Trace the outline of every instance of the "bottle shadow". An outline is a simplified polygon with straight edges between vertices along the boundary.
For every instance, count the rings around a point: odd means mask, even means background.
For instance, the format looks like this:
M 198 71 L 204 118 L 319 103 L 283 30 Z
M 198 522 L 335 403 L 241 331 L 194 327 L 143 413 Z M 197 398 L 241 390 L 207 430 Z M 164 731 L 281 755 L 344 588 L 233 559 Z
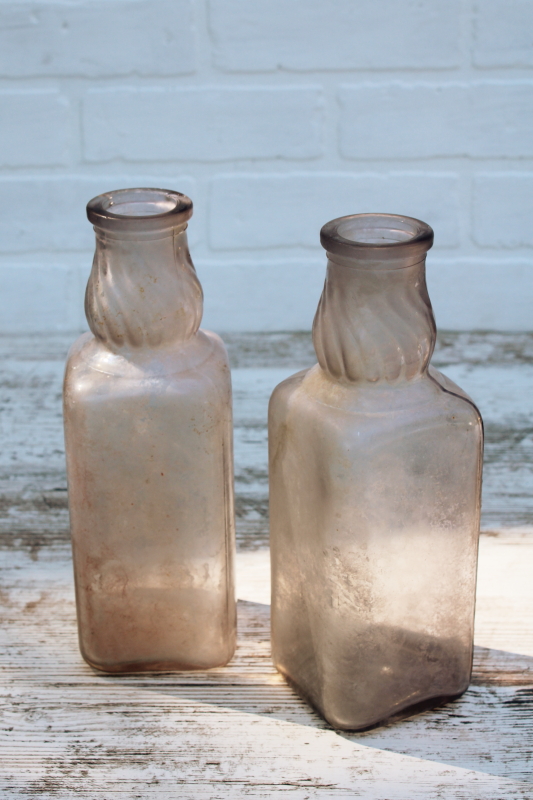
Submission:
M 321 729 L 334 730 L 276 670 L 271 662 L 270 631 L 270 605 L 249 601 L 238 601 L 238 641 L 235 656 L 227 666 L 202 672 L 144 673 L 124 675 L 109 675 L 97 673 L 101 679 L 115 684 L 120 683 L 174 696 L 186 702 L 194 702 L 222 707 L 243 713 L 248 713 Z M 460 720 L 459 724 L 479 729 L 490 725 L 491 717 L 497 725 L 517 707 L 530 710 L 533 719 L 533 657 L 475 646 L 471 686 L 464 695 L 437 707 L 412 709 L 410 716 L 398 715 L 370 731 L 354 732 L 339 731 L 343 737 L 360 741 L 376 736 L 383 736 L 384 731 L 403 730 L 406 725 L 437 730 L 450 725 L 450 720 Z
M 334 733 L 353 743 L 452 766 L 475 770 L 528 782 L 533 772 L 533 748 L 527 743 L 532 741 L 533 707 L 533 657 L 480 647 L 474 647 L 474 666 L 471 686 L 461 697 L 438 707 L 425 710 L 408 717 L 393 718 L 384 724 L 367 731 L 336 731 L 291 687 L 272 665 L 270 646 L 270 605 L 239 600 L 238 609 L 238 645 L 234 659 L 225 667 L 204 672 L 143 674 L 116 676 L 100 676 L 107 681 L 133 686 L 175 698 L 177 706 L 189 711 L 200 706 L 218 707 L 226 711 L 248 714 Z

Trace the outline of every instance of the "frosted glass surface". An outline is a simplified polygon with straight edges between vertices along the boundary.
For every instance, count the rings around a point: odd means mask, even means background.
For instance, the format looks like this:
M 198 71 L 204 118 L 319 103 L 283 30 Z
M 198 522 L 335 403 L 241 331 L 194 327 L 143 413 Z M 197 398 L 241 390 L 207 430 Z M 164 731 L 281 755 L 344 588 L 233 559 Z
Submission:
M 425 251 L 432 244 L 426 231 L 421 260 L 414 239 L 396 240 L 396 253 L 379 264 L 380 245 L 346 263 L 346 241 L 340 241 L 341 257 L 334 251 L 338 242 L 325 236 L 323 242 L 330 250 L 326 281 L 314 323 L 313 338 L 319 363 L 281 382 L 272 395 L 269 416 L 273 660 L 277 667 L 335 727 L 361 730 L 460 695 L 470 683 L 482 459 L 482 420 L 469 396 L 429 364 L 435 341 L 435 326 L 425 282 Z M 382 228 L 384 215 L 376 215 L 376 225 Z M 365 247 L 373 239 L 365 233 Z
M 105 209 L 125 211 L 126 219 L 131 208 L 118 191 L 115 204 L 91 203 L 89 213 L 104 215 L 105 231 L 97 218 L 97 248 L 86 297 L 87 317 L 92 333 L 83 335 L 71 348 L 65 375 L 64 407 L 70 512 L 80 644 L 83 657 L 93 666 L 111 672 L 171 669 L 203 669 L 224 664 L 231 658 L 235 645 L 235 606 L 233 576 L 234 535 L 231 383 L 226 351 L 218 335 L 199 329 L 202 311 L 202 291 L 189 255 L 184 221 L 176 211 L 178 197 L 171 204 L 172 219 L 162 218 L 161 229 L 143 238 L 145 222 L 134 220 L 117 235 Z M 154 205 L 159 204 L 161 193 L 154 192 Z

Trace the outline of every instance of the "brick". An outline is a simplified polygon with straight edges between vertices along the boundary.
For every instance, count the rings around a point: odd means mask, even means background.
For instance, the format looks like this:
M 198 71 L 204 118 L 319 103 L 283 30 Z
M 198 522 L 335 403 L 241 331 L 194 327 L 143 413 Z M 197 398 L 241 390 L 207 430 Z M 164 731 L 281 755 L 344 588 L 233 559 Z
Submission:
M 324 280 L 325 272 L 325 258 L 319 253 L 317 259 L 281 260 L 260 262 L 256 259 L 242 263 L 210 262 L 197 261 L 197 270 L 204 289 L 204 315 L 202 326 L 220 331 L 256 331 L 303 330 L 310 329 Z
M 342 155 L 352 159 L 372 159 L 421 158 L 446 156 L 499 157 L 533 156 L 533 138 L 531 134 L 531 123 L 533 112 L 533 81 L 484 82 L 473 83 L 376 83 L 342 88 L 339 95 L 341 107 L 339 127 L 339 142 Z
M 427 263 L 427 275 L 428 287 L 438 327 L 443 330 L 481 330 L 526 331 L 531 330 L 531 310 L 533 306 L 533 282 L 531 278 L 533 270 L 533 258 L 509 259 L 496 258 L 462 257 L 455 259 L 444 259 L 436 257 L 430 251 Z
M 321 90 L 313 88 L 209 88 L 173 89 L 152 87 L 95 90 L 87 92 L 83 105 L 84 155 L 88 161 L 106 161 L 119 158 L 131 161 L 162 161 L 195 160 L 206 161 L 251 158 L 286 158 L 299 159 L 319 156 L 322 151 L 321 134 L 323 110 Z
M 72 303 L 76 278 L 73 270 L 67 266 L 45 265 L 32 263 L 28 264 L 0 264 L 0 333 L 36 332 L 70 330 L 78 327 L 75 323 L 76 318 Z
M 0 128 L 0 167 L 59 165 L 68 163 L 68 150 L 70 135 L 69 106 L 67 98 L 52 89 L 42 91 L 0 91 L 0 117 L 2 121 Z
M 460 4 L 458 0 L 356 0 L 264 0 L 254 3 L 249 0 L 209 0 L 209 20 L 216 66 L 226 71 L 325 70 L 413 68 L 454 68 L 459 62 L 459 26 Z
M 70 175 L 37 178 L 12 176 L 0 178 L 0 253 L 94 250 L 94 232 L 86 218 L 85 207 L 88 201 L 97 194 L 124 187 L 147 186 L 176 189 L 194 197 L 194 182 L 189 178 L 155 177 L 151 176 L 113 175 L 99 176 Z
M 477 175 L 474 180 L 473 193 L 473 234 L 475 242 L 482 246 L 512 248 L 533 246 L 533 173 L 508 172 Z
M 175 75 L 191 73 L 195 70 L 194 36 L 192 10 L 192 0 L 127 0 L 89 1 L 73 3 L 53 2 L 0 2 L 0 75 L 17 77 L 51 75 L 67 75 L 96 76 L 137 74 L 144 75 Z
M 455 174 L 446 173 L 424 174 L 412 172 L 380 174 L 312 173 L 307 172 L 270 175 L 219 175 L 212 182 L 209 212 L 210 245 L 216 250 L 261 249 L 279 247 L 319 247 L 319 232 L 322 225 L 332 218 L 353 213 L 372 212 L 400 213 L 417 217 L 434 226 L 437 246 L 456 246 L 459 242 L 458 222 L 459 216 L 458 179 Z
M 473 61 L 476 66 L 488 68 L 507 67 L 533 67 L 533 3 L 529 0 L 482 0 L 476 6 L 474 21 L 474 34 Z

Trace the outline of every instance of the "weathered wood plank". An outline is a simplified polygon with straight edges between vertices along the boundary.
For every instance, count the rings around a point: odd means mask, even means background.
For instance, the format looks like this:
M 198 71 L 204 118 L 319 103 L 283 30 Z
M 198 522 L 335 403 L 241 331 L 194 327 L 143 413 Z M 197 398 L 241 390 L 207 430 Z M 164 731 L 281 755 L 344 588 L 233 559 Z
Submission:
M 0 532 L 42 534 L 49 530 L 56 536 L 68 537 L 68 522 L 61 410 L 61 386 L 65 353 L 76 334 L 0 337 Z M 445 333 L 440 336 L 433 362 L 470 392 L 480 407 L 486 421 L 486 440 L 482 526 L 486 529 L 533 525 L 533 334 L 451 334 Z M 276 384 L 288 375 L 315 362 L 309 333 L 295 334 L 226 334 L 233 367 L 234 398 L 237 529 L 239 546 L 247 548 L 266 546 L 268 537 L 268 508 L 266 415 L 269 395 Z
M 279 380 L 314 361 L 308 333 L 226 336 L 234 366 L 236 471 L 239 544 L 238 564 L 239 646 L 235 659 L 226 668 L 205 673 L 105 676 L 87 667 L 78 653 L 69 547 L 60 399 L 64 355 L 72 336 L 0 337 L 0 572 L 0 797 L 201 798 L 269 797 L 314 798 L 353 797 L 378 798 L 533 798 L 533 391 L 533 335 L 443 334 L 434 360 L 476 398 L 487 421 L 487 440 L 483 524 L 488 531 L 481 540 L 473 685 L 456 703 L 364 734 L 336 734 L 276 673 L 270 662 L 267 530 L 266 411 L 270 391 Z
M 195 787 L 198 780 L 209 796 L 267 796 L 289 779 L 292 792 L 309 786 L 309 797 L 339 796 L 352 785 L 352 795 L 362 777 L 342 767 L 348 757 L 375 778 L 382 770 L 399 769 L 402 781 L 413 782 L 412 794 L 370 793 L 371 781 L 362 797 L 437 797 L 454 783 L 444 781 L 438 764 L 447 765 L 453 780 L 461 780 L 465 797 L 533 797 L 533 655 L 508 654 L 493 647 L 476 648 L 474 684 L 464 697 L 447 706 L 366 734 L 337 734 L 301 700 L 274 670 L 269 657 L 269 606 L 253 599 L 264 599 L 268 586 L 268 552 L 244 552 L 238 556 L 238 593 L 251 599 L 239 602 L 239 648 L 230 666 L 204 673 L 169 673 L 157 675 L 105 676 L 84 665 L 77 648 L 71 568 L 68 548 L 61 544 L 34 553 L 11 550 L 3 553 L 0 583 L 3 592 L 0 618 L 2 763 L 0 767 L 0 786 L 15 792 L 47 790 L 51 797 L 67 796 L 85 769 L 87 792 L 134 792 L 121 782 L 132 775 L 145 797 L 169 787 L 177 773 Z M 480 564 L 481 602 L 495 600 L 489 593 L 501 564 L 509 563 L 511 541 L 484 536 Z M 533 565 L 533 537 L 527 538 L 514 579 L 505 584 L 513 621 L 530 589 L 525 577 Z M 491 783 L 479 785 L 453 771 L 458 767 L 521 781 L 517 784 L 499 785 L 493 796 Z M 242 759 L 252 759 L 256 773 L 208 792 L 206 785 L 245 769 Z M 384 760 L 383 751 L 423 759 L 424 768 L 416 761 L 397 766 Z M 520 651 L 530 649 L 531 604 L 523 610 L 525 639 Z M 329 787 L 316 776 L 328 770 L 331 757 L 338 777 Z M 484 635 L 494 645 L 506 631 L 494 625 Z M 343 739 L 357 748 L 349 755 L 336 746 Z M 267 770 L 261 753 L 268 752 L 275 763 Z M 309 762 L 306 742 L 314 742 L 317 749 Z M 218 772 L 208 769 L 213 762 L 219 762 Z M 149 784 L 155 775 L 160 784 Z M 520 626 L 514 626 L 518 642 Z M 189 761 L 191 747 L 196 757 Z
M 136 697 L 143 701 L 132 714 L 127 692 L 116 703 L 87 707 L 83 700 L 65 711 L 63 717 L 48 709 L 27 727 L 38 735 L 28 741 L 31 756 L 22 756 L 9 775 L 3 767 L 2 789 L 11 797 L 154 798 L 267 798 L 285 796 L 300 800 L 307 798 L 362 797 L 383 800 L 451 797 L 455 798 L 511 800 L 531 797 L 531 785 L 477 772 L 439 765 L 351 742 L 328 731 L 307 729 L 302 733 L 301 726 L 231 711 L 212 710 L 204 703 L 191 703 L 187 708 L 173 697 L 161 698 L 150 692 L 136 691 Z M 47 732 L 47 741 L 38 738 L 40 722 Z

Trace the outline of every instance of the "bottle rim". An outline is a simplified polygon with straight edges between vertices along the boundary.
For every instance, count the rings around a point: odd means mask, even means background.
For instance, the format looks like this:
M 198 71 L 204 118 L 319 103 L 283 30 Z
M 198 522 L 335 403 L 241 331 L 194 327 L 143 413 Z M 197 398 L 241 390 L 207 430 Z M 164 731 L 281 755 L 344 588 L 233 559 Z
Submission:
M 177 191 L 154 188 L 130 188 L 106 192 L 91 199 L 87 205 L 87 218 L 96 227 L 116 231 L 160 231 L 184 225 L 193 214 L 193 203 L 189 197 Z
M 429 225 L 418 219 L 401 215 L 382 213 L 366 213 L 343 216 L 332 220 L 324 225 L 320 232 L 320 242 L 327 252 L 350 258 L 360 259 L 385 260 L 424 255 L 433 245 L 434 233 Z

